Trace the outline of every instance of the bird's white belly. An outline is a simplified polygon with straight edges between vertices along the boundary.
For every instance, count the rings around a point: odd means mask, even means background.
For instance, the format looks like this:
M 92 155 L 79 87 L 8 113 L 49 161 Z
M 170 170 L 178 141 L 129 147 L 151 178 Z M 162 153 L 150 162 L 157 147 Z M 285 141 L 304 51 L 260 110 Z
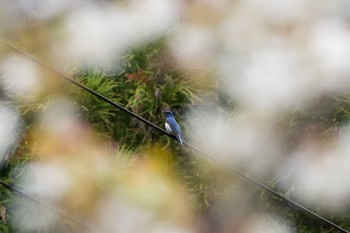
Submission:
M 171 128 L 169 124 L 167 123 L 165 123 L 165 127 L 166 129 L 169 133 L 173 133 Z

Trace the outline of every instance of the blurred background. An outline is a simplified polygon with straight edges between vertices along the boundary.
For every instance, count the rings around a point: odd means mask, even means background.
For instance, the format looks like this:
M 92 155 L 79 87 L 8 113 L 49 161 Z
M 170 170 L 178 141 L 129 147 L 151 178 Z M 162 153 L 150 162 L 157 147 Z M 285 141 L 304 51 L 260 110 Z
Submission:
M 41 61 L 161 127 L 165 124 L 162 110 L 171 109 L 182 128 L 184 140 L 199 148 L 220 163 L 213 163 L 205 156 L 180 145 L 175 141 L 66 81 L 58 74 L 0 43 L 0 179 L 20 188 L 26 193 L 64 212 L 100 233 L 172 232 L 177 233 L 219 233 L 300 232 L 304 233 L 337 232 L 335 228 L 233 174 L 228 168 L 237 169 L 264 182 L 274 189 L 331 220 L 342 227 L 350 230 L 350 127 L 350 1 L 254 0 L 101 0 L 59 0 L 0 0 L 0 38 L 32 55 Z M 16 194 L 0 185 L 0 233 L 62 233 L 89 232 L 80 226 L 45 206 Z

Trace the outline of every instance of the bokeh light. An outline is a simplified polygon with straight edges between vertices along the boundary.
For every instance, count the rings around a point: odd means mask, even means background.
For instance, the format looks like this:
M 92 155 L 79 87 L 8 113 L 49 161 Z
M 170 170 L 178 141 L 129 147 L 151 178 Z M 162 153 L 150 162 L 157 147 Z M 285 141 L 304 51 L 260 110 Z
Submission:
M 309 220 L 305 214 L 231 173 L 236 169 L 263 182 L 287 196 L 349 227 L 350 184 L 347 180 L 350 169 L 349 148 L 350 90 L 350 4 L 348 0 L 328 2 L 293 0 L 241 1 L 219 0 L 171 0 L 39 1 L 18 1 L 0 0 L 0 37 L 52 67 L 160 126 L 164 124 L 162 110 L 172 109 L 181 126 L 185 141 L 205 152 L 209 158 L 187 148 L 181 148 L 175 142 L 156 133 L 136 120 L 61 79 L 60 74 L 0 44 L 0 145 L 1 179 L 7 179 L 34 197 L 65 211 L 100 232 L 179 232 L 183 233 L 206 232 L 236 232 L 240 233 L 275 232 L 305 232 L 320 222 Z M 37 203 L 18 197 L 14 198 L 0 188 L 0 208 L 9 208 L 10 225 L 0 220 L 0 232 L 21 226 L 23 232 L 46 232 L 61 228 L 61 232 L 81 232 L 60 215 Z

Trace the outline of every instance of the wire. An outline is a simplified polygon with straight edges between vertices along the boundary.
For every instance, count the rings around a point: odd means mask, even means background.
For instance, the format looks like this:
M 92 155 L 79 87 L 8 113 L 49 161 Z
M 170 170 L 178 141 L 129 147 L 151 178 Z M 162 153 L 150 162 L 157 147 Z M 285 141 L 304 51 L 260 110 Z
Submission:
M 176 137 L 169 133 L 165 130 L 145 119 L 124 107 L 116 103 L 97 92 L 89 88 L 66 75 L 41 61 L 35 57 L 19 49 L 11 44 L 0 38 L 1 43 L 23 55 L 28 58 L 34 61 L 38 64 L 51 71 L 57 74 L 66 80 L 79 87 L 108 103 L 113 106 L 125 112 L 157 130 L 166 135 L 176 140 Z
M 238 170 L 231 167 L 224 163 L 219 160 L 215 159 L 211 156 L 208 155 L 204 152 L 186 142 L 183 143 L 187 145 L 187 146 L 196 151 L 206 156 L 210 161 L 215 163 L 221 166 L 226 168 L 231 174 L 238 175 L 245 180 L 255 184 L 256 185 L 274 195 L 298 208 L 315 217 L 318 218 L 326 223 L 342 232 L 349 233 L 347 230 L 339 226 L 322 216 L 305 207 L 297 202 L 289 198 L 288 198 L 259 181 L 255 178 L 252 178 L 246 175 Z
M 9 184 L 6 182 L 2 180 L 0 180 L 0 185 L 1 185 L 9 190 L 14 192 L 26 198 L 36 202 L 44 206 L 54 212 L 75 223 L 81 227 L 87 230 L 89 231 L 87 232 L 92 232 L 96 233 L 98 232 L 89 226 L 81 222 L 70 216 L 61 210 L 54 207 L 26 193 L 20 189 L 14 186 Z
M 245 180 L 250 182 L 256 185 L 266 191 L 274 195 L 313 216 L 321 220 L 330 226 L 331 226 L 342 232 L 346 233 L 350 233 L 350 232 L 343 228 L 337 225 L 331 221 L 316 213 L 293 200 L 283 195 L 269 187 L 262 182 L 258 181 L 256 178 L 252 178 L 220 161 L 220 160 L 215 159 L 193 145 L 185 141 L 182 141 L 185 145 L 195 151 L 196 151 L 204 156 L 212 162 L 227 169 L 230 173 L 234 175 L 238 175 Z M 77 86 L 97 97 L 106 102 L 130 115 L 165 135 L 173 139 L 178 141 L 175 136 L 174 136 L 158 126 L 147 120 L 135 113 L 116 103 L 95 91 L 80 83 L 57 70 L 44 63 L 38 59 L 0 38 L 1 43 L 2 43 L 13 50 L 23 55 L 39 64 L 45 68 L 57 74 L 68 81 Z

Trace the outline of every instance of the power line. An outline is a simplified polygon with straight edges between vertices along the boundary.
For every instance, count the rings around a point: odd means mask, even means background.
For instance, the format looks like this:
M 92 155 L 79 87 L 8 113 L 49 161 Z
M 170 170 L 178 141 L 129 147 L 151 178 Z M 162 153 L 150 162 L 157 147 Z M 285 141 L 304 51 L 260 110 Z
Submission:
M 204 155 L 211 161 L 221 166 L 227 168 L 230 173 L 234 175 L 238 175 L 245 180 L 255 184 L 256 185 L 268 192 L 291 204 L 296 207 L 317 218 L 318 218 L 326 223 L 342 232 L 349 233 L 347 230 L 339 226 L 322 216 L 305 207 L 297 202 L 285 196 L 274 190 L 255 178 L 252 178 L 246 175 L 238 170 L 231 167 L 217 159 L 216 159 L 188 143 L 184 142 L 187 146 L 196 151 Z
M 108 103 L 113 106 L 127 113 L 137 119 L 150 126 L 164 134 L 176 140 L 176 137 L 169 133 L 165 130 L 156 125 L 124 107 L 116 103 L 97 92 L 89 88 L 73 79 L 50 66 L 41 61 L 35 57 L 19 49 L 11 44 L 0 38 L 1 43 L 30 59 L 34 61 L 38 64 L 51 71 L 57 74 L 66 80 L 77 86 Z
M 9 190 L 14 192 L 20 195 L 41 205 L 44 206 L 52 211 L 73 222 L 83 228 L 89 232 L 97 233 L 97 231 L 85 224 L 70 216 L 63 211 L 54 207 L 49 204 L 30 195 L 26 193 L 20 189 L 14 186 L 9 184 L 6 182 L 2 180 L 0 180 L 0 185 L 1 185 Z
M 266 191 L 274 195 L 313 216 L 321 220 L 330 226 L 331 226 L 342 232 L 346 233 L 350 233 L 350 232 L 343 228 L 337 225 L 331 221 L 318 214 L 307 208 L 295 201 L 283 195 L 271 188 L 266 185 L 262 182 L 248 176 L 238 170 L 231 167 L 217 159 L 214 158 L 198 148 L 191 144 L 185 141 L 182 141 L 185 145 L 195 151 L 196 151 L 204 156 L 212 162 L 227 169 L 230 173 L 234 175 L 238 175 L 245 180 L 250 182 L 256 185 Z M 102 100 L 119 109 L 123 111 L 165 135 L 177 141 L 176 137 L 169 133 L 165 130 L 122 106 L 109 99 L 97 92 L 80 83 L 36 58 L 2 39 L 0 39 L 1 43 L 15 51 L 34 61 L 45 68 L 57 74 L 66 80 L 97 97 Z

